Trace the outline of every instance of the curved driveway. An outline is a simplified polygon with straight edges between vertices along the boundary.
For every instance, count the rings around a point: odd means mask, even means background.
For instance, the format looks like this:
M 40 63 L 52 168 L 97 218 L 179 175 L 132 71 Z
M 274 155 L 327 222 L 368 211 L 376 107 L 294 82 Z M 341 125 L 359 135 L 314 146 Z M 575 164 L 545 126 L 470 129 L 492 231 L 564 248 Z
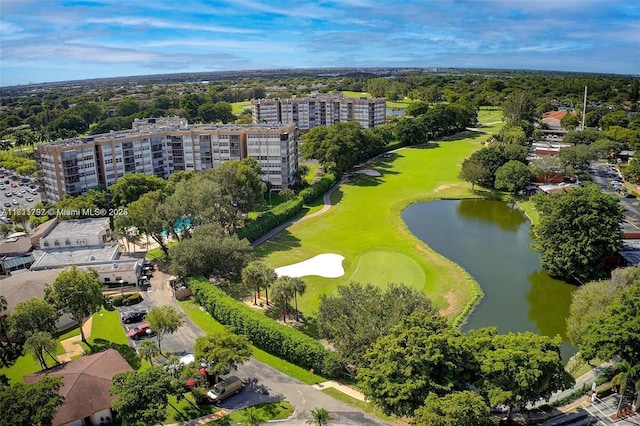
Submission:
M 291 403 L 295 407 L 294 415 L 289 419 L 277 421 L 277 424 L 289 426 L 302 425 L 311 417 L 309 413 L 313 408 L 321 407 L 330 411 L 333 418 L 331 425 L 341 426 L 354 425 L 384 425 L 389 424 L 368 416 L 356 408 L 341 402 L 310 386 L 290 377 L 255 359 L 251 359 L 238 367 L 235 373 L 246 383 L 245 390 L 237 395 L 229 398 L 221 403 L 221 408 L 231 411 L 264 402 L 283 399 Z M 166 336 L 163 340 L 162 345 L 163 352 L 170 351 L 176 354 L 192 353 L 194 341 L 197 337 L 207 334 L 185 316 L 185 323 L 175 334 Z M 147 292 L 143 292 L 145 299 L 141 305 L 135 306 L 148 308 L 152 306 L 171 305 L 180 308 L 173 298 L 173 294 L 168 282 L 169 275 L 156 271 L 151 280 L 151 287 Z M 339 186 L 337 185 L 325 195 L 325 209 L 328 209 L 330 194 Z M 135 348 L 137 342 L 131 342 Z

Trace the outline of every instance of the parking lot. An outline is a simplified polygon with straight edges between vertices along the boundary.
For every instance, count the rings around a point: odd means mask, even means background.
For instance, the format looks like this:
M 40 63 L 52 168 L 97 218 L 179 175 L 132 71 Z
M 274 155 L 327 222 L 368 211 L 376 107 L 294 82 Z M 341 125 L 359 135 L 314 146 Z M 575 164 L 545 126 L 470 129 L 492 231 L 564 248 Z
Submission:
M 32 178 L 18 175 L 14 172 L 4 170 L 0 170 L 0 205 L 1 211 L 0 218 L 7 222 L 6 218 L 11 216 L 13 211 L 24 209 L 28 214 L 30 208 L 34 208 L 37 203 L 41 201 L 41 195 L 36 181 Z

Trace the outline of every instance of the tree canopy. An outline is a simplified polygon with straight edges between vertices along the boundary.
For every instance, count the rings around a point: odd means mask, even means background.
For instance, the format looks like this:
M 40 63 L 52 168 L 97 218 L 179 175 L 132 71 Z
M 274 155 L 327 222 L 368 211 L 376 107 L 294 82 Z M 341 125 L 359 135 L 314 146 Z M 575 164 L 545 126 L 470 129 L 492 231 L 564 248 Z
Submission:
M 494 328 L 476 330 L 469 334 L 470 343 L 479 366 L 478 379 L 475 386 L 486 396 L 492 405 L 504 404 L 511 407 L 518 404 L 523 406 L 541 399 L 548 399 L 553 392 L 571 387 L 574 379 L 565 371 L 560 354 L 561 340 L 560 335 L 553 338 L 528 332 L 522 333 L 496 334 Z
M 321 295 L 318 307 L 317 324 L 320 335 L 327 338 L 333 345 L 342 358 L 349 363 L 355 365 L 361 365 L 364 360 L 364 355 L 377 339 L 385 334 L 405 317 L 416 311 L 435 312 L 430 300 L 421 292 L 415 290 L 404 284 L 391 283 L 385 290 L 371 284 L 362 284 L 355 282 L 338 286 L 335 293 Z
M 33 298 L 27 301 L 19 302 L 15 307 L 12 313 L 7 319 L 10 335 L 20 340 L 26 340 L 26 338 L 35 333 L 41 331 L 53 333 L 55 329 L 55 325 L 58 317 L 53 306 L 40 299 Z
M 144 194 L 158 190 L 164 190 L 167 184 L 165 180 L 155 175 L 147 175 L 140 173 L 128 173 L 118 179 L 114 184 L 109 187 L 112 199 L 112 205 L 124 207 L 137 200 Z
M 624 212 L 615 196 L 603 194 L 596 185 L 588 185 L 582 188 L 573 188 L 565 192 L 553 195 L 538 194 L 534 198 L 534 203 L 540 214 L 540 221 L 535 227 L 535 240 L 532 249 L 540 254 L 542 266 L 554 275 L 583 282 L 604 277 L 607 273 L 604 258 L 618 250 L 622 243 L 622 234 L 620 225 L 624 218 Z
M 117 396 L 113 403 L 112 408 L 117 412 L 124 426 L 144 426 L 162 423 L 167 417 L 168 396 L 175 392 L 171 376 L 165 373 L 161 367 L 152 367 L 146 370 L 128 371 L 116 374 L 113 378 L 110 393 Z
M 79 322 L 82 341 L 86 343 L 86 338 L 82 329 L 83 322 L 96 312 L 100 310 L 103 304 L 102 286 L 99 281 L 99 273 L 94 269 L 90 269 L 86 272 L 80 270 L 74 265 L 68 270 L 60 272 L 52 284 L 45 287 L 45 300 L 53 305 L 56 309 L 64 311 L 74 320 Z
M 64 397 L 58 393 L 62 385 L 61 379 L 57 377 L 44 377 L 38 382 L 31 384 L 27 384 L 19 382 L 0 390 L 0 424 L 20 426 L 45 425 L 50 424 L 58 409 L 64 402 Z
M 457 426 L 461 425 L 472 426 L 490 426 L 494 425 L 489 406 L 485 402 L 483 397 L 476 393 L 471 391 L 456 391 L 439 398 L 435 393 L 430 393 L 427 397 L 423 406 L 417 409 L 414 418 L 415 426 Z
M 448 326 L 446 319 L 430 312 L 418 311 L 406 317 L 387 334 L 379 338 L 366 354 L 366 367 L 359 368 L 357 376 L 365 394 L 386 412 L 401 416 L 412 415 L 416 409 L 422 406 L 430 392 L 443 396 L 455 389 L 469 378 L 468 369 L 472 355 L 462 335 L 456 330 Z
M 638 339 L 638 330 L 640 330 L 640 285 L 636 282 L 622 290 L 612 303 L 607 306 L 603 315 L 597 316 L 593 321 L 589 323 L 581 337 L 578 346 L 584 359 L 590 360 L 596 357 L 607 361 L 617 355 L 632 365 L 640 364 L 640 339 Z
M 238 365 L 249 359 L 252 355 L 248 339 L 242 335 L 237 335 L 227 332 L 218 332 L 202 336 L 197 338 L 194 345 L 194 356 L 196 360 L 204 362 L 207 366 L 207 371 L 211 374 L 215 375 L 215 382 L 219 375 L 228 373 L 231 370 L 236 370 Z
M 153 306 L 146 316 L 145 321 L 149 323 L 151 330 L 156 333 L 156 338 L 158 342 L 158 349 L 161 355 L 162 354 L 161 343 L 166 335 L 175 333 L 184 323 L 183 314 L 174 307 L 170 305 L 165 305 L 161 306 Z
M 252 249 L 247 239 L 239 240 L 236 234 L 229 235 L 217 224 L 206 224 L 195 229 L 191 238 L 185 239 L 178 244 L 171 246 L 170 251 L 171 262 L 170 269 L 171 273 L 184 278 L 201 275 L 207 277 L 213 274 L 223 277 L 240 274 L 242 270 L 250 260 Z
M 532 174 L 528 166 L 519 161 L 514 160 L 510 160 L 499 168 L 496 171 L 495 183 L 496 189 L 508 191 L 514 193 L 522 189 L 531 182 Z

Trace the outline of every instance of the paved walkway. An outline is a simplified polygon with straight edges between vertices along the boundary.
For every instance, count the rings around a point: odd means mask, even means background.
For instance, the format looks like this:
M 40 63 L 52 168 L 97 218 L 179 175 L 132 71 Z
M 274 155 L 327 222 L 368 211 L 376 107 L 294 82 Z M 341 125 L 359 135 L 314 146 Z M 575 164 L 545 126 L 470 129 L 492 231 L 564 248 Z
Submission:
M 65 350 L 65 353 L 57 356 L 59 362 L 63 363 L 71 361 L 73 358 L 84 354 L 84 350 L 80 344 L 81 340 L 81 335 L 78 335 L 61 341 L 61 344 Z M 85 338 L 89 338 L 91 334 L 92 322 L 92 316 L 83 324 L 83 331 L 85 335 Z
M 273 229 L 269 232 L 256 240 L 251 244 L 254 248 L 262 244 L 278 233 L 295 223 L 304 221 L 321 215 L 327 212 L 332 206 L 330 198 L 333 193 L 340 187 L 340 185 L 346 182 L 348 178 L 344 177 L 339 182 L 325 193 L 323 197 L 323 205 L 322 209 L 309 215 L 291 220 Z
M 362 393 L 355 389 L 349 386 L 339 383 L 335 381 L 328 381 L 320 383 L 311 386 L 316 389 L 321 390 L 328 388 L 334 388 L 347 395 L 355 399 L 362 401 L 366 401 L 365 397 Z

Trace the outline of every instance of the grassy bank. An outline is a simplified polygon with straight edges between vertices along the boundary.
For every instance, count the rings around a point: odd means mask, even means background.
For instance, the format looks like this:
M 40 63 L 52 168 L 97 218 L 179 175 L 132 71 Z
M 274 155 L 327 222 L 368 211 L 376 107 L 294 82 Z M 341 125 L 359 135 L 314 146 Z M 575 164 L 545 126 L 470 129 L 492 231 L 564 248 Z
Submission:
M 302 311 L 310 315 L 316 310 L 320 295 L 334 290 L 337 286 L 355 280 L 386 286 L 390 282 L 403 282 L 425 292 L 446 315 L 453 318 L 463 313 L 478 297 L 478 286 L 463 269 L 433 251 L 409 232 L 401 217 L 402 211 L 411 203 L 427 200 L 478 197 L 470 189 L 470 185 L 457 178 L 461 162 L 480 146 L 487 136 L 475 133 L 468 133 L 462 137 L 434 142 L 425 146 L 402 149 L 372 166 L 381 173 L 381 177 L 371 177 L 356 173 L 332 195 L 334 206 L 328 213 L 292 226 L 256 250 L 256 255 L 271 267 L 277 267 L 304 260 L 322 253 L 336 253 L 345 257 L 343 264 L 346 273 L 339 278 L 304 277 L 308 289 L 298 301 Z

